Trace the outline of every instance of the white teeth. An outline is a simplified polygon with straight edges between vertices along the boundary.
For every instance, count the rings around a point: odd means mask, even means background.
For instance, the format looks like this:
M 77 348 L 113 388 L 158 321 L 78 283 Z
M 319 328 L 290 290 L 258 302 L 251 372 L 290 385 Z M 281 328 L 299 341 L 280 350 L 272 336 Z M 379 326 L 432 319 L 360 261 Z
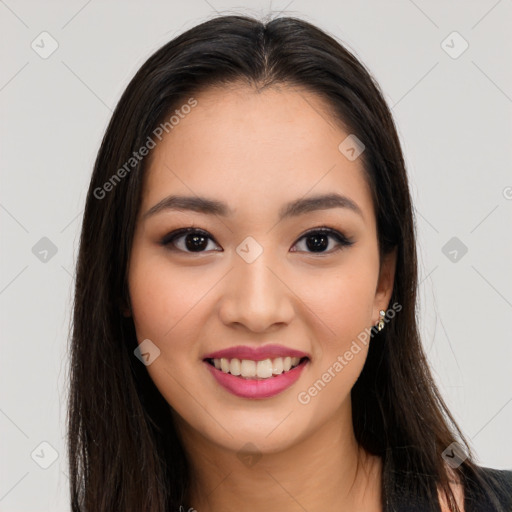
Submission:
M 229 360 L 225 358 L 223 358 L 220 360 L 221 370 L 226 373 L 229 372 L 230 364 L 229 365 Z
M 225 373 L 231 373 L 232 375 L 239 376 L 246 378 L 252 378 L 256 377 L 260 379 L 265 379 L 282 374 L 284 372 L 288 371 L 299 364 L 301 358 L 288 356 L 286 357 L 280 357 L 272 359 L 269 358 L 264 360 L 258 361 L 234 358 L 230 360 L 226 358 L 216 359 L 212 359 L 214 367 Z
M 231 359 L 229 372 L 233 375 L 237 376 L 241 374 L 241 364 L 240 360 L 235 358 L 236 359 Z
M 242 360 L 241 363 L 241 376 L 244 377 L 255 377 L 256 375 L 256 362 L 252 360 Z
M 282 374 L 284 369 L 283 366 L 283 359 L 281 358 L 277 358 L 273 360 L 273 374 L 276 375 Z
M 273 372 L 272 364 L 272 360 L 270 359 L 265 359 L 267 360 L 258 361 L 256 368 L 256 373 L 259 378 L 268 378 L 272 376 L 272 370 Z

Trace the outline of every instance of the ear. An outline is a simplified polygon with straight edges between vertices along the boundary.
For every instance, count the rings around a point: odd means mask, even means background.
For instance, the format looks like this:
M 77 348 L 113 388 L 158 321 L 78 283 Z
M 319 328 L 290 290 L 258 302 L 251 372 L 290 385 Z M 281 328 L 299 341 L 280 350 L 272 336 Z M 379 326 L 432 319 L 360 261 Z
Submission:
M 395 275 L 397 254 L 397 246 L 392 251 L 382 256 L 379 275 L 374 302 L 374 313 L 375 323 L 378 322 L 380 310 L 387 310 L 392 295 Z

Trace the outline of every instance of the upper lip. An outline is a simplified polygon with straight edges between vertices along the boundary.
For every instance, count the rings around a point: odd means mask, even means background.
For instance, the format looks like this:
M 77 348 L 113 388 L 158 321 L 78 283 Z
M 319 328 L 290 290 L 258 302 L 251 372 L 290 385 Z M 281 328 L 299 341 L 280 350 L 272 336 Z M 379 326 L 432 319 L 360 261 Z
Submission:
M 309 354 L 304 352 L 276 344 L 256 347 L 246 346 L 239 345 L 207 354 L 203 359 L 219 359 L 223 358 L 230 359 L 236 358 L 242 360 L 242 359 L 258 361 L 280 357 L 288 357 L 310 358 Z

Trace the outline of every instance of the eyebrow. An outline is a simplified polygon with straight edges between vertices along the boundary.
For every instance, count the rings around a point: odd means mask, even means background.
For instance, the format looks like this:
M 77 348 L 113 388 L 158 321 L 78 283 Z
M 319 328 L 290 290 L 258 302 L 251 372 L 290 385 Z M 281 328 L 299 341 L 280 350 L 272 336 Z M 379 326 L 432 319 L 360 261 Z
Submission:
M 144 220 L 165 210 L 192 211 L 210 215 L 218 215 L 224 217 L 229 217 L 234 215 L 234 211 L 226 204 L 220 201 L 204 197 L 194 196 L 183 196 L 171 195 L 166 197 L 149 209 L 143 216 Z M 364 218 L 362 211 L 358 205 L 352 200 L 346 196 L 335 193 L 330 193 L 306 198 L 302 198 L 289 202 L 280 209 L 279 216 L 279 221 L 291 217 L 297 216 L 314 211 L 335 208 L 343 208 L 351 210 Z

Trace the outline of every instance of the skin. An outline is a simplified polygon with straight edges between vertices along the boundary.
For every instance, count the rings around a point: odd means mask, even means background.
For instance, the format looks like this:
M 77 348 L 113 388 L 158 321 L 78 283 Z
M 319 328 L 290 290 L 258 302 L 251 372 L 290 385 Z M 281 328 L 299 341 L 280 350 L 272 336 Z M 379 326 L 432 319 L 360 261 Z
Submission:
M 378 322 L 380 309 L 389 309 L 395 270 L 396 252 L 379 261 L 375 212 L 360 158 L 350 162 L 337 148 L 349 133 L 334 122 L 321 98 L 307 91 L 283 87 L 260 92 L 243 86 L 208 90 L 195 96 L 199 104 L 152 150 L 131 255 L 128 276 L 130 306 L 139 342 L 149 338 L 161 353 L 146 369 L 174 412 L 176 424 L 192 466 L 192 487 L 187 500 L 197 511 L 316 511 L 337 510 L 373 512 L 381 510 L 381 461 L 357 446 L 352 425 L 350 391 L 363 367 L 369 346 L 364 346 L 343 369 L 307 405 L 298 402 L 297 394 L 308 389 L 349 348 L 358 335 Z M 202 360 L 209 352 L 243 344 L 254 346 L 275 343 L 307 352 L 311 359 L 297 382 L 274 398 L 255 400 L 236 397 L 217 384 Z M 232 218 L 189 211 L 165 210 L 145 218 L 146 211 L 170 194 L 204 196 L 227 203 L 234 212 Z M 288 201 L 334 191 L 347 196 L 359 206 L 361 215 L 347 208 L 322 209 L 278 222 L 278 211 Z M 187 252 L 185 235 L 166 248 L 160 242 L 169 232 L 191 226 L 207 231 L 211 237 L 204 252 Z M 354 243 L 334 253 L 339 243 L 331 237 L 324 253 L 308 249 L 304 233 L 325 225 L 342 233 Z M 235 250 L 247 236 L 253 236 L 264 252 L 249 264 Z M 238 455 L 245 444 L 251 443 L 258 457 L 245 464 Z

